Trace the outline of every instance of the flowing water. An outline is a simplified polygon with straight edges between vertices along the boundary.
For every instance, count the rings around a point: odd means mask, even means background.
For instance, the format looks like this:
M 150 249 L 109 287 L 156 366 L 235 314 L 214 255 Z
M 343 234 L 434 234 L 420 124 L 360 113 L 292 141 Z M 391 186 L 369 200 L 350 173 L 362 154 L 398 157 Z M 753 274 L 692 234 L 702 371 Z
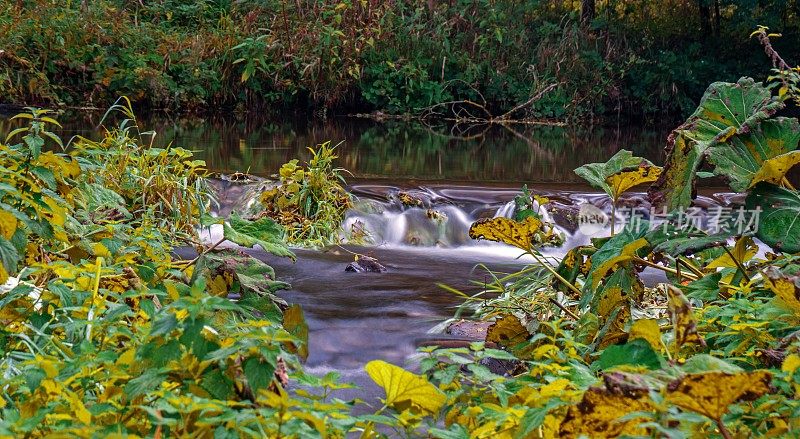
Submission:
M 298 249 L 296 264 L 257 251 L 251 252 L 274 266 L 279 278 L 292 284 L 292 288 L 279 294 L 288 301 L 302 305 L 309 323 L 310 354 L 306 367 L 315 372 L 339 371 L 347 379 L 375 391 L 363 374 L 363 364 L 375 358 L 403 365 L 421 342 L 444 336 L 429 333 L 439 323 L 452 316 L 461 299 L 436 284 L 442 283 L 470 294 L 479 291 L 488 274 L 477 267 L 480 263 L 495 271 L 513 272 L 529 261 L 518 259 L 519 251 L 502 244 L 475 242 L 466 235 L 470 224 L 478 218 L 513 215 L 513 199 L 524 183 L 534 192 L 552 198 L 551 215 L 568 240 L 561 249 L 550 250 L 555 255 L 589 239 L 575 228 L 574 215 L 578 206 L 589 203 L 607 212 L 610 208 L 608 198 L 589 189 L 572 171 L 584 163 L 605 161 L 621 148 L 660 163 L 667 130 L 619 129 L 578 130 L 560 127 L 437 129 L 416 124 L 339 119 L 319 124 L 292 123 L 272 124 L 218 120 L 173 120 L 160 116 L 143 121 L 142 128 L 158 132 L 154 145 L 172 144 L 191 149 L 217 173 L 245 172 L 268 177 L 291 158 L 309 159 L 308 147 L 324 141 L 340 142 L 338 165 L 351 172 L 347 188 L 358 200 L 348 214 L 346 226 L 358 222 L 371 234 L 373 244 L 363 247 L 335 247 L 322 251 Z M 253 197 L 258 187 L 215 179 L 221 216 L 243 208 Z M 389 269 L 384 273 L 351 273 L 344 270 L 355 252 L 374 257 Z M 63 137 L 96 135 L 101 115 L 92 115 L 64 124 Z M 424 201 L 421 208 L 406 208 L 396 198 L 402 190 Z M 632 194 L 622 200 L 621 205 L 642 205 L 642 194 Z M 728 202 L 711 191 L 701 200 L 710 205 Z M 429 218 L 428 209 L 444 214 L 438 220 Z M 0 123 L 0 132 L 9 130 Z

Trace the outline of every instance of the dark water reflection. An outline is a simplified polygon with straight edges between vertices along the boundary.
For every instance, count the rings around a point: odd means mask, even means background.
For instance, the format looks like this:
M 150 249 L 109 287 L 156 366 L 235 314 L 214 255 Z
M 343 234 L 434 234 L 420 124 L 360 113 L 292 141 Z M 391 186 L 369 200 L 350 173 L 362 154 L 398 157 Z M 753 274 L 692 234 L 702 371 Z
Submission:
M 586 128 L 539 126 L 487 127 L 474 127 L 470 129 L 455 127 L 430 128 L 418 123 L 391 121 L 383 123 L 360 119 L 336 118 L 323 122 L 267 122 L 251 119 L 239 121 L 228 119 L 172 119 L 163 115 L 150 115 L 139 120 L 143 130 L 157 131 L 155 145 L 161 146 L 171 143 L 194 151 L 212 170 L 222 172 L 248 172 L 259 175 L 268 175 L 276 172 L 280 165 L 294 158 L 305 160 L 311 157 L 307 147 L 329 140 L 335 144 L 340 142 L 338 165 L 350 171 L 355 177 L 372 178 L 468 181 L 573 183 L 581 181 L 571 170 L 585 163 L 604 161 L 620 149 L 628 149 L 639 155 L 657 162 L 663 161 L 662 152 L 668 129 L 644 129 L 640 127 Z M 64 129 L 61 133 L 66 140 L 76 134 L 95 137 L 100 136 L 90 128 L 98 126 L 103 113 L 76 116 L 63 115 Z M 10 132 L 11 124 L 4 120 L 0 125 L 0 132 Z

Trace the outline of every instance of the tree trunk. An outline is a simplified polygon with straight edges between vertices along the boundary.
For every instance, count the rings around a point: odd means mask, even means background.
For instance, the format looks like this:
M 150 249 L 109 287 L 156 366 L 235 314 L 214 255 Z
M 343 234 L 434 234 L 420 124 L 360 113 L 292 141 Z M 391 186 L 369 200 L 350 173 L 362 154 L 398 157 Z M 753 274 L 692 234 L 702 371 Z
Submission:
M 699 13 L 700 19 L 700 25 L 701 31 L 704 35 L 704 37 L 708 36 L 711 30 L 711 9 L 709 5 L 708 0 L 698 0 Z
M 582 0 L 581 7 L 581 24 L 586 27 L 590 26 L 595 17 L 596 13 L 596 0 Z
M 720 4 L 719 0 L 714 0 L 714 9 L 715 25 L 714 32 L 715 36 L 719 37 L 721 30 Z

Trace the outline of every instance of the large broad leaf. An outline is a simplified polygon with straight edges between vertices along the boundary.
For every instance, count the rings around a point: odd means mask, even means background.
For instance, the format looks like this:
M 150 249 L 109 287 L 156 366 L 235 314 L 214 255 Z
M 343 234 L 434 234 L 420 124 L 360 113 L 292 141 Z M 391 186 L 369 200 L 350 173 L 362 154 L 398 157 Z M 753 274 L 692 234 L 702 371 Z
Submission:
M 694 196 L 694 186 L 697 173 L 704 160 L 709 148 L 728 142 L 735 136 L 743 135 L 747 136 L 762 122 L 785 105 L 773 96 L 761 83 L 756 83 L 750 78 L 742 78 L 736 84 L 720 82 L 712 84 L 705 93 L 698 108 L 689 119 L 669 136 L 667 148 L 668 158 L 663 171 L 657 182 L 651 187 L 649 194 L 654 205 L 666 206 L 669 211 L 690 205 Z
M 365 370 L 376 384 L 383 388 L 386 394 L 385 404 L 392 406 L 399 411 L 413 407 L 429 414 L 437 414 L 446 401 L 446 396 L 423 376 L 416 375 L 396 366 L 381 360 L 373 360 L 366 364 Z
M 646 420 L 645 415 L 637 416 L 631 413 L 638 412 L 646 413 L 655 410 L 655 405 L 649 396 L 649 390 L 643 385 L 607 385 L 603 387 L 591 387 L 584 394 L 581 401 L 577 404 L 569 406 L 566 414 L 560 426 L 559 436 L 572 438 L 577 437 L 606 438 L 614 438 L 624 435 L 642 436 L 646 434 L 646 430 L 637 426 Z
M 791 253 L 800 252 L 800 192 L 792 191 L 767 183 L 760 183 L 751 191 L 746 200 L 746 208 L 752 212 L 760 208 L 756 237 L 776 250 Z
M 708 161 L 715 166 L 714 173 L 727 179 L 732 189 L 742 193 L 759 181 L 766 181 L 778 184 L 790 168 L 800 161 L 800 152 L 795 151 L 800 140 L 800 124 L 796 118 L 778 118 L 764 121 L 749 132 L 732 137 L 728 142 L 711 147 L 708 152 Z
M 669 384 L 666 393 L 667 401 L 684 409 L 698 413 L 717 421 L 728 411 L 730 405 L 739 400 L 753 400 L 771 391 L 772 374 L 764 370 L 750 372 L 731 373 L 720 371 L 714 371 L 689 374 Z
M 616 201 L 622 193 L 640 184 L 656 181 L 662 169 L 655 166 L 648 160 L 638 157 L 634 157 L 630 151 L 621 150 L 604 163 L 595 163 L 587 164 L 575 169 L 575 173 L 589 182 L 592 186 L 602 190 Z
M 247 247 L 260 246 L 266 251 L 278 256 L 288 257 L 295 261 L 295 254 L 289 250 L 285 242 L 284 235 L 285 235 L 283 227 L 268 217 L 264 217 L 255 221 L 243 220 L 238 214 L 234 213 L 230 217 L 228 223 L 224 224 L 224 237 L 234 243 Z

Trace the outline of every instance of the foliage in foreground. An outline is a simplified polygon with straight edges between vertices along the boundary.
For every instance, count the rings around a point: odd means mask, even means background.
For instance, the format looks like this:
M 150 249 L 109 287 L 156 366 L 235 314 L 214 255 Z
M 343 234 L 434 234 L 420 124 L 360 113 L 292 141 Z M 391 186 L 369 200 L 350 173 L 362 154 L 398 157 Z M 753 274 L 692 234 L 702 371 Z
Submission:
M 243 253 L 217 250 L 197 244 L 197 230 L 206 214 L 210 200 L 204 180 L 204 164 L 183 148 L 148 148 L 126 104 L 114 107 L 129 116 L 99 141 L 78 138 L 66 154 L 51 150 L 62 142 L 47 127 L 58 123 L 42 109 L 19 115 L 31 124 L 10 133 L 0 150 L 0 314 L 4 326 L 0 333 L 0 437 L 63 435 L 85 437 L 106 437 L 113 434 L 165 437 L 208 437 L 340 435 L 354 427 L 355 419 L 348 416 L 349 405 L 325 396 L 330 389 L 340 387 L 333 375 L 320 378 L 302 374 L 298 361 L 307 355 L 307 330 L 300 307 L 290 307 L 272 294 L 287 285 L 276 280 L 274 271 L 267 265 Z M 233 218 L 225 226 L 225 239 L 247 247 L 257 244 L 277 255 L 294 257 L 284 244 L 283 229 L 267 218 L 252 222 Z M 200 256 L 190 261 L 173 260 L 174 247 L 194 245 Z M 285 389 L 291 379 L 308 387 L 289 396 Z

